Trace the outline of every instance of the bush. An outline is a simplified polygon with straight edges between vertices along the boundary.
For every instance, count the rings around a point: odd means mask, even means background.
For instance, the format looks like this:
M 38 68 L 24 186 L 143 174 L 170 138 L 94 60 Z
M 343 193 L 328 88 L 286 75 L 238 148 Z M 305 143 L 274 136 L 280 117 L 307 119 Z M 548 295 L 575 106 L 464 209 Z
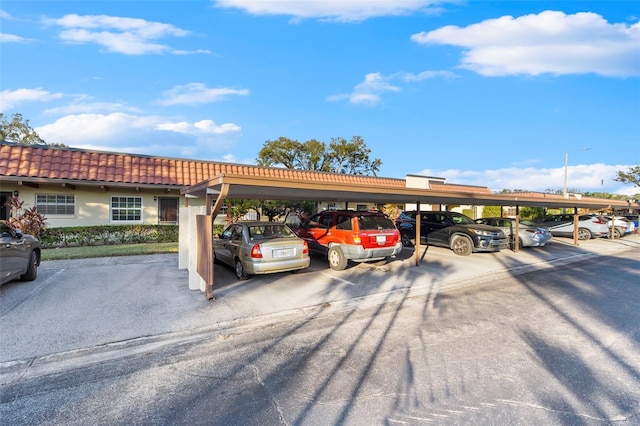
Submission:
M 11 216 L 9 219 L 9 224 L 13 227 L 20 230 L 24 233 L 32 235 L 38 239 L 45 228 L 46 217 L 38 212 L 35 206 L 28 209 L 24 208 L 24 201 L 22 201 L 16 196 L 12 196 L 10 200 L 5 205 L 11 212 Z
M 57 247 L 87 246 L 121 244 L 142 243 L 155 243 L 178 242 L 178 225 L 101 225 L 99 226 L 48 228 L 42 231 L 40 235 L 40 241 L 45 248 Z

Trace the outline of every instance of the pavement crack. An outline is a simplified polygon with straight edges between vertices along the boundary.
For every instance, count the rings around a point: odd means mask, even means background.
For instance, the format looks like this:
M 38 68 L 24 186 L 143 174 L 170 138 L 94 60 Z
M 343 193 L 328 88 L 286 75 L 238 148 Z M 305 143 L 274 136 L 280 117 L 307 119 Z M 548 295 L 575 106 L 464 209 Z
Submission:
M 253 369 L 256 381 L 266 392 L 268 394 L 271 401 L 277 411 L 279 415 L 280 419 L 282 425 L 288 426 L 288 424 L 283 413 L 282 408 L 278 402 L 275 396 L 266 385 L 262 379 L 260 375 L 260 371 L 255 365 L 251 365 L 252 369 Z

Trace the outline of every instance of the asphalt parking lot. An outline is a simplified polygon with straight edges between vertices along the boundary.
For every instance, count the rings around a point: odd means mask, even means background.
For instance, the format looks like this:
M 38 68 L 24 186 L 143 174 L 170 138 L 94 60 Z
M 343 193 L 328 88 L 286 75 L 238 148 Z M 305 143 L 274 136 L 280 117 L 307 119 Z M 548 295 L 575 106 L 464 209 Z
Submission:
M 640 236 L 633 235 L 617 240 L 596 239 L 582 242 L 575 247 L 570 239 L 557 238 L 547 247 L 521 249 L 518 253 L 507 250 L 496 253 L 476 253 L 467 257 L 457 256 L 447 249 L 428 247 L 423 253 L 420 265 L 416 267 L 413 249 L 404 249 L 398 257 L 387 263 L 356 264 L 343 271 L 330 270 L 325 259 L 313 256 L 310 268 L 300 272 L 255 276 L 239 283 L 231 269 L 221 265 L 215 265 L 214 300 L 207 300 L 202 292 L 188 290 L 188 271 L 178 269 L 178 255 L 172 254 L 42 262 L 37 280 L 33 282 L 10 282 L 0 287 L 0 322 L 2 326 L 0 352 L 0 372 L 11 370 L 13 366 L 65 356 L 103 349 L 105 353 L 143 344 L 165 344 L 201 333 L 233 328 L 256 327 L 291 317 L 325 315 L 339 310 L 375 305 L 406 296 L 441 292 L 560 264 L 580 261 L 586 258 L 620 251 L 640 248 Z

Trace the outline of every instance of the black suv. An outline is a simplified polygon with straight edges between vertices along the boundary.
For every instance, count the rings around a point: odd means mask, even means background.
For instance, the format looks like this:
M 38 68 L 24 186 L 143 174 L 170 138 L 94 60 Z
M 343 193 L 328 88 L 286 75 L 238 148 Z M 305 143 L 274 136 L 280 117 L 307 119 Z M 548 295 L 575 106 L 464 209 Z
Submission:
M 456 254 L 465 256 L 475 252 L 489 252 L 498 251 L 507 246 L 507 238 L 503 231 L 496 227 L 477 223 L 470 218 L 460 213 L 448 211 L 422 211 L 420 215 L 420 227 L 421 241 L 429 245 L 448 247 Z M 403 212 L 395 223 L 400 231 L 403 245 L 411 247 L 416 236 L 415 228 L 417 212 Z

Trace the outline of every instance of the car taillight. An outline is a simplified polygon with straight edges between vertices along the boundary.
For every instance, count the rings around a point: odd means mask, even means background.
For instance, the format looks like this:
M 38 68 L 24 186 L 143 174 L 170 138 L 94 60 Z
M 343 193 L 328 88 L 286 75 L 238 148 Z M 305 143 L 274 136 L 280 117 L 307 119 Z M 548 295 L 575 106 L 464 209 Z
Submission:
M 358 234 L 353 237 L 353 240 L 354 244 L 361 244 L 362 240 L 360 235 Z
M 254 258 L 261 258 L 263 257 L 261 251 L 260 245 L 258 244 L 254 244 L 251 250 L 251 257 Z
M 306 241 L 303 241 L 304 244 L 303 249 L 303 254 L 308 254 L 309 252 L 309 250 L 308 245 Z

